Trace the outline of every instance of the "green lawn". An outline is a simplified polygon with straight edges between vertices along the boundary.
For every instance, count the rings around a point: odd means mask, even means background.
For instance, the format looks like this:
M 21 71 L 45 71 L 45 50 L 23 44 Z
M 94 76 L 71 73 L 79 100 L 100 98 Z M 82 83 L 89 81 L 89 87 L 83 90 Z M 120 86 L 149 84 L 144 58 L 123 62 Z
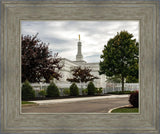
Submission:
M 110 113 L 138 113 L 138 108 L 130 108 L 124 107 L 126 108 L 119 108 L 115 109 Z
M 33 102 L 23 101 L 22 101 L 22 104 L 37 104 Z

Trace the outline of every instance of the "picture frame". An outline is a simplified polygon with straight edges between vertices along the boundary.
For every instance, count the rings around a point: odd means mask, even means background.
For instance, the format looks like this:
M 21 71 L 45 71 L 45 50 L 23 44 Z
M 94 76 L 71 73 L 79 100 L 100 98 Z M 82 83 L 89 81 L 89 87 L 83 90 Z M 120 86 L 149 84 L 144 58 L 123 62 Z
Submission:
M 121 0 L 117 1 L 93 0 L 89 0 L 85 1 L 81 0 L 70 0 L 66 1 L 56 0 L 29 0 L 31 1 L 23 0 L 2 0 L 1 6 L 2 10 L 1 17 L 2 15 L 1 26 L 1 132 L 4 133 L 8 132 L 9 133 L 159 133 L 159 30 L 159 3 L 157 0 L 151 1 L 125 1 Z M 62 113 L 42 114 L 38 113 L 28 114 L 21 113 L 21 47 L 20 24 L 21 20 L 100 20 L 139 20 L 140 24 L 140 47 L 139 49 L 140 53 L 139 57 L 140 63 L 139 71 L 140 85 L 140 107 L 139 105 L 140 112 L 137 114 L 132 113 L 128 114 L 121 114 L 123 113 L 116 114 L 74 113 L 73 114 L 67 113 Z

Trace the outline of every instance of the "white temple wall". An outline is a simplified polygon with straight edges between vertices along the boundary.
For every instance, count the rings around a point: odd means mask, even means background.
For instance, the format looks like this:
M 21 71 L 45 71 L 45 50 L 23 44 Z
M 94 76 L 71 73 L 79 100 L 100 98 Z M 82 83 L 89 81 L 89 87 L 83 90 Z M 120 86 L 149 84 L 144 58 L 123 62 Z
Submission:
M 95 79 L 93 82 L 95 86 L 99 88 L 100 87 L 105 88 L 106 86 L 106 76 L 104 75 L 99 75 L 99 63 L 82 63 L 82 64 L 72 61 L 71 61 L 67 59 L 63 59 L 62 62 L 64 65 L 65 66 L 61 69 L 60 73 L 62 74 L 62 78 L 59 78 L 61 79 L 57 81 L 56 79 L 55 82 L 59 87 L 66 88 L 67 88 L 72 84 L 65 79 L 74 77 L 72 75 L 71 69 L 73 69 L 75 67 L 79 66 L 84 67 L 88 67 L 92 70 L 91 73 L 93 75 L 99 78 L 100 79 Z M 88 83 L 82 85 L 84 85 L 84 89 L 86 87 Z

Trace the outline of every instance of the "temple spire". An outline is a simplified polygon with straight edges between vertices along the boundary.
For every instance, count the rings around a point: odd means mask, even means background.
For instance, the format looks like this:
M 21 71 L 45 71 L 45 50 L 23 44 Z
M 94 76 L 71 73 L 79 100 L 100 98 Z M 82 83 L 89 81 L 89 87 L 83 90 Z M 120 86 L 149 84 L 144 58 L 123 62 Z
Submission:
M 79 36 L 79 40 L 77 45 L 78 49 L 76 57 L 76 61 L 83 61 L 83 56 L 81 52 L 81 47 L 82 45 L 80 41 L 80 34 Z

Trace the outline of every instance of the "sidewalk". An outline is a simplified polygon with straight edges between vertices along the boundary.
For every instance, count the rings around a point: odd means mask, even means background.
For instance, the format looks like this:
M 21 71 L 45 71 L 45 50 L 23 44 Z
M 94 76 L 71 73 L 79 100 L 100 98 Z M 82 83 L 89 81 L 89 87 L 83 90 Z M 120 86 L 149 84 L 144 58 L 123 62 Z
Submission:
M 74 98 L 60 99 L 46 100 L 31 101 L 29 102 L 33 102 L 36 103 L 40 105 L 51 104 L 64 103 L 77 102 L 82 101 L 95 100 L 99 99 L 114 98 L 122 98 L 129 97 L 129 95 L 112 95 L 108 96 L 98 96 L 92 97 L 78 98 Z

